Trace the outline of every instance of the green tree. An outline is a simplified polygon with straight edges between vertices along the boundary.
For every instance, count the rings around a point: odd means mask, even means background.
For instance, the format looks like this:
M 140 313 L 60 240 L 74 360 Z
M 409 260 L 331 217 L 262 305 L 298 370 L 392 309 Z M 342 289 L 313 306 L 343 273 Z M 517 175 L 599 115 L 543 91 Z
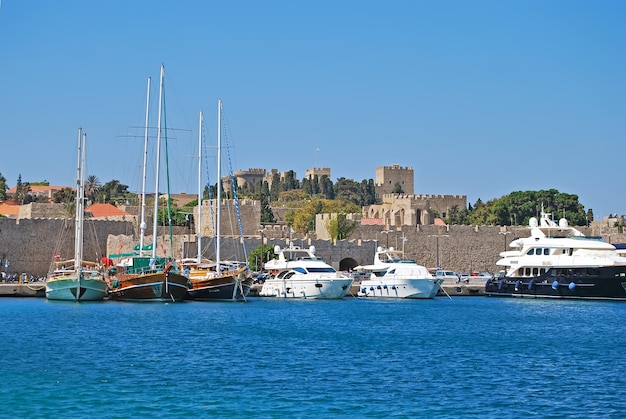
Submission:
M 269 260 L 277 257 L 273 252 L 273 247 L 267 244 L 263 244 L 255 248 L 248 256 L 248 263 L 251 270 L 259 272 L 263 269 L 263 265 Z
M 184 208 L 171 207 L 171 218 L 172 216 L 171 225 L 174 226 L 189 226 L 190 218 L 188 215 L 190 210 Z M 168 211 L 167 207 L 163 207 L 158 209 L 158 225 L 163 226 L 169 226 L 170 224 L 168 217 Z
M 293 210 L 293 219 L 292 225 L 295 231 L 302 233 L 304 233 L 315 230 L 316 215 L 322 213 L 338 213 L 342 214 L 355 213 L 361 213 L 361 209 L 359 206 L 339 200 L 316 199 L 307 202 L 303 207 Z
M 85 193 L 86 198 L 92 202 L 96 202 L 98 196 L 102 187 L 100 180 L 95 175 L 91 175 L 87 177 L 84 185 Z
M 505 196 L 491 200 L 484 204 L 479 199 L 476 203 L 469 216 L 470 223 L 474 225 L 527 225 L 531 217 L 539 217 L 541 211 L 552 214 L 553 219 L 566 218 L 571 225 L 585 225 L 588 221 L 588 214 L 584 212 L 584 207 L 578 201 L 578 195 L 562 193 L 554 189 L 535 191 L 517 191 Z
M 259 199 L 261 207 L 261 215 L 260 220 L 261 224 L 271 223 L 275 223 L 275 218 L 268 200 L 269 195 L 263 194 L 259 194 Z
M 8 198 L 7 197 L 6 191 L 9 189 L 6 182 L 6 178 L 1 174 L 0 175 L 0 201 L 4 201 Z
M 398 182 L 397 181 L 394 185 L 393 190 L 392 188 L 392 193 L 396 194 L 400 194 L 404 193 L 404 192 L 400 183 Z
M 273 172 L 272 179 L 270 188 L 270 199 L 273 203 L 274 202 L 278 201 L 280 192 L 281 192 L 281 187 L 280 176 L 277 172 Z
M 29 193 L 31 192 L 31 188 L 28 182 L 22 184 L 22 177 L 19 173 L 16 185 L 16 190 L 14 195 L 13 200 L 23 205 L 32 202 L 32 198 Z
M 327 175 L 322 175 L 319 184 L 319 193 L 326 199 L 335 199 L 335 191 L 333 183 Z
M 102 202 L 106 203 L 110 203 L 115 205 L 119 205 L 123 204 L 130 198 L 134 198 L 135 194 L 130 193 L 128 190 L 128 186 L 120 183 L 119 180 L 112 180 L 102 185 L 100 192 L 102 197 Z
M 335 244 L 337 240 L 342 240 L 348 238 L 354 230 L 356 226 L 356 222 L 348 220 L 345 214 L 336 214 L 326 221 L 326 228 L 331 238 L 332 243 Z
M 453 205 L 450 209 L 448 213 L 447 224 L 456 225 L 465 225 L 469 224 L 469 212 L 467 208 L 460 209 L 457 205 Z
M 76 190 L 68 187 L 65 187 L 53 193 L 52 199 L 54 203 L 62 203 L 75 202 L 76 198 Z
M 341 177 L 335 184 L 335 199 L 343 201 L 347 203 L 351 203 L 360 207 L 362 206 L 362 200 L 361 189 L 359 184 L 353 180 Z

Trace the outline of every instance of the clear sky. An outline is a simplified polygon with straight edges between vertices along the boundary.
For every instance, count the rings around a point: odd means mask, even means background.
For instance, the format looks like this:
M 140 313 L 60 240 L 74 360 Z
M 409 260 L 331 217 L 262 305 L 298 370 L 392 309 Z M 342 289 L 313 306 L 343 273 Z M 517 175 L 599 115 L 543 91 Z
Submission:
M 552 189 L 578 195 L 581 203 L 599 219 L 610 213 L 626 214 L 626 200 L 620 174 L 623 170 L 626 121 L 626 11 L 625 1 L 528 0 L 468 1 L 271 0 L 255 1 L 1 0 L 0 9 L 0 172 L 13 187 L 20 173 L 24 182 L 48 181 L 55 185 L 75 185 L 77 128 L 87 131 L 87 175 L 96 175 L 103 184 L 115 178 L 137 193 L 141 187 L 142 140 L 148 75 L 152 78 L 150 126 L 156 126 L 159 66 L 165 64 L 165 101 L 169 143 L 172 191 L 196 192 L 198 112 L 204 110 L 207 142 L 215 145 L 217 100 L 223 100 L 232 170 L 259 168 L 296 171 L 299 180 L 310 167 L 330 167 L 333 181 L 343 176 L 358 181 L 375 178 L 376 167 L 397 164 L 415 169 L 415 194 L 466 194 L 469 203 L 501 197 L 514 191 Z

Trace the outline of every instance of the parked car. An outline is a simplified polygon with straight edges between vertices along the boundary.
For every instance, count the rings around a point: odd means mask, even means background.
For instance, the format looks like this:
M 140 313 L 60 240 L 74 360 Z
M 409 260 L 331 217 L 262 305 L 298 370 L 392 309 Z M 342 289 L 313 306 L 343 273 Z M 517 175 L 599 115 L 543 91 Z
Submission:
M 457 283 L 460 279 L 460 275 L 453 271 L 445 270 L 437 270 L 434 276 L 438 279 L 442 279 L 445 281 Z

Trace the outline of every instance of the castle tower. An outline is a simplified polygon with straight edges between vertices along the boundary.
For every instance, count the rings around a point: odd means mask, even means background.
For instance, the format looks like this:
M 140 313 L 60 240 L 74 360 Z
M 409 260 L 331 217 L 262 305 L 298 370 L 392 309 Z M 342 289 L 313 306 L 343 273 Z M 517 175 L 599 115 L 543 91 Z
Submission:
M 318 178 L 320 178 L 324 175 L 326 175 L 330 180 L 331 174 L 331 169 L 329 168 L 314 168 L 316 167 L 306 170 L 305 175 L 306 179 L 312 180 L 317 174 Z
M 399 184 L 403 193 L 411 195 L 414 194 L 414 170 L 410 167 L 400 167 L 397 163 L 390 166 L 376 167 L 375 189 L 376 199 L 381 199 L 383 195 L 392 193 L 396 184 Z

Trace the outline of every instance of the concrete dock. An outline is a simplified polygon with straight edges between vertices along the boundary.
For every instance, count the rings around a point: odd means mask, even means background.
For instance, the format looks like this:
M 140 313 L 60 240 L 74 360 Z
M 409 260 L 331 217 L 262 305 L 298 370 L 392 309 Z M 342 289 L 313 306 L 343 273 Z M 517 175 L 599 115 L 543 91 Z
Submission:
M 30 283 L 28 282 L 22 283 L 18 282 L 14 282 L 0 283 L 0 297 L 45 297 L 45 282 L 38 281 Z

